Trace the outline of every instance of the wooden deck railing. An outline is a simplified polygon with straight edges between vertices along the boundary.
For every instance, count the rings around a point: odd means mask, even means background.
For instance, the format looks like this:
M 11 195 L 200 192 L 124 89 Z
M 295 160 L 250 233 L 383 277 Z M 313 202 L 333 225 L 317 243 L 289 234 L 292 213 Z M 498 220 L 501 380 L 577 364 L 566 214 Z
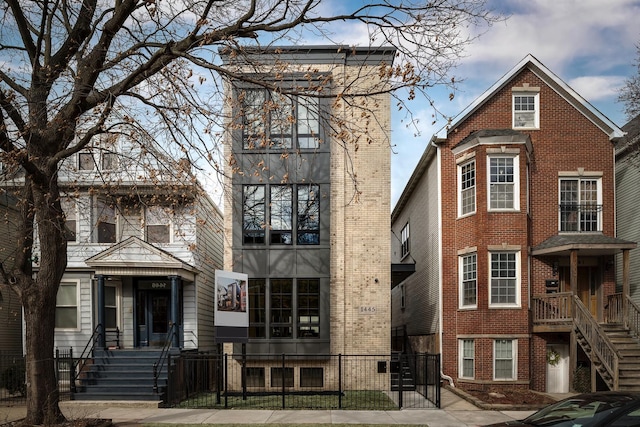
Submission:
M 570 292 L 557 293 L 540 295 L 535 296 L 532 300 L 532 308 L 533 322 L 538 324 L 545 323 L 568 323 L 573 321 L 572 299 L 574 295 Z
M 605 318 L 607 323 L 613 323 L 624 324 L 623 297 L 622 293 L 615 293 L 617 294 L 607 295 L 607 301 L 605 307 Z
M 603 330 L 586 307 L 580 300 L 578 296 L 573 296 L 573 303 L 575 315 L 574 320 L 575 326 L 587 342 L 592 352 L 597 358 L 610 376 L 612 384 L 610 385 L 612 390 L 617 390 L 619 377 L 618 372 L 618 365 L 620 357 L 617 351 Z
M 629 295 L 626 295 L 627 306 L 628 308 L 627 326 L 630 330 L 636 337 L 640 337 L 640 307 L 631 299 Z

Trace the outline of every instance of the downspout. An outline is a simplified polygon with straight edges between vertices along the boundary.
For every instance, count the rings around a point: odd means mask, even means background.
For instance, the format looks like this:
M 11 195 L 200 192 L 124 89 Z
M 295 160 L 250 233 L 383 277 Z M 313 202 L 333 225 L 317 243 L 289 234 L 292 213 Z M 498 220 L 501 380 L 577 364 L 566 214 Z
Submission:
M 441 356 L 440 371 L 441 378 L 447 380 L 454 389 L 455 385 L 452 377 L 445 374 L 442 369 L 443 339 L 443 332 L 442 328 L 443 322 L 443 266 L 442 241 L 442 199 L 441 195 L 442 191 L 441 164 L 441 152 L 439 147 L 435 144 L 436 136 L 434 135 L 429 143 L 430 144 L 434 144 L 437 154 L 436 156 L 437 172 L 438 222 L 438 230 L 440 242 L 438 246 L 438 253 L 439 273 L 438 284 L 439 288 L 438 293 L 438 308 L 439 318 L 438 322 L 439 336 L 439 351 Z

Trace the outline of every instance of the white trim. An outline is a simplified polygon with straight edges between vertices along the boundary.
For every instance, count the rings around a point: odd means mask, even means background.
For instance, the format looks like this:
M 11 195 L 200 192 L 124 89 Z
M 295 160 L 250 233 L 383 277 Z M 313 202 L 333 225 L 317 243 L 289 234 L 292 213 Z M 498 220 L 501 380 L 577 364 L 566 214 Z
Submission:
M 519 155 L 514 155 L 507 153 L 500 154 L 487 154 L 486 168 L 487 200 L 487 211 L 492 212 L 516 212 L 520 211 L 520 170 Z M 491 158 L 511 158 L 513 161 L 513 206 L 510 208 L 491 208 Z
M 458 378 L 465 379 L 475 379 L 475 363 L 476 359 L 475 344 L 475 339 L 471 338 L 458 338 Z M 471 341 L 473 348 L 473 376 L 464 376 L 464 341 Z
M 463 309 L 467 310 L 472 309 L 477 309 L 478 303 L 478 274 L 477 276 L 478 268 L 478 257 L 476 252 L 461 254 L 458 257 L 458 283 L 459 305 L 459 309 Z M 464 304 L 464 259 L 471 256 L 475 256 L 475 263 L 476 267 L 475 271 L 476 275 L 475 284 L 475 304 L 471 304 L 467 305 Z
M 535 130 L 540 129 L 540 94 L 535 92 L 530 91 L 516 90 L 514 89 L 512 96 L 512 104 L 511 108 L 512 112 L 512 128 L 515 130 Z M 533 126 L 516 126 L 516 115 L 518 114 L 515 110 L 515 97 L 533 97 L 534 103 L 534 112 L 533 110 L 534 119 Z
M 489 308 L 521 308 L 521 251 L 517 250 L 508 250 L 490 250 L 488 254 L 488 304 Z M 500 253 L 511 253 L 515 254 L 515 264 L 516 262 L 515 271 L 515 303 L 492 303 L 492 255 Z
M 463 162 L 457 164 L 457 203 L 458 207 L 457 212 L 458 218 L 470 216 L 475 214 L 477 210 L 477 163 L 474 156 L 467 161 Z M 463 177 L 462 175 L 464 167 L 470 165 L 473 164 L 474 180 L 473 191 L 474 203 L 473 210 L 467 213 L 463 213 L 463 206 L 462 189 Z
M 503 381 L 517 381 L 518 377 L 517 373 L 518 355 L 518 339 L 498 338 L 493 340 L 492 368 L 492 376 L 494 381 L 502 382 Z M 507 341 L 511 342 L 511 351 L 512 371 L 511 378 L 496 378 L 496 343 L 498 340 L 503 341 Z

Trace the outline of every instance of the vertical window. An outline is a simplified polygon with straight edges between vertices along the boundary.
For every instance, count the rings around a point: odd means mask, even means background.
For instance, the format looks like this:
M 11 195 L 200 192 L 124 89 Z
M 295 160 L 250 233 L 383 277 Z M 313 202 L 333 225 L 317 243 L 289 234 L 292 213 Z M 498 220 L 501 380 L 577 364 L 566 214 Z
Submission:
M 77 294 L 78 282 L 61 282 L 58 291 L 56 301 L 55 328 L 78 329 L 78 309 Z
M 320 285 L 318 279 L 298 279 L 297 282 L 297 335 L 298 338 L 318 338 L 320 335 Z
M 475 213 L 476 205 L 475 161 L 470 161 L 458 167 L 459 173 L 460 190 L 459 197 L 459 216 Z
M 477 256 L 475 253 L 466 255 L 460 257 L 460 266 L 461 288 L 460 292 L 461 298 L 460 303 L 461 307 L 473 307 L 477 306 Z
M 315 245 L 319 244 L 319 231 L 320 227 L 319 216 L 320 207 L 319 194 L 319 185 L 298 185 L 297 190 L 297 244 L 304 245 Z
M 145 223 L 146 241 L 150 243 L 171 243 L 171 215 L 163 206 L 148 206 L 145 211 Z
M 297 124 L 298 146 L 302 149 L 309 149 L 318 148 L 319 144 L 319 99 L 311 97 L 298 97 L 297 116 Z
M 115 329 L 118 327 L 117 314 L 117 290 L 116 286 L 105 285 L 104 289 L 105 305 L 105 329 Z
M 401 259 L 408 255 L 410 251 L 410 232 L 409 223 L 407 222 L 401 231 Z
M 292 244 L 292 188 L 289 186 L 270 186 L 270 244 L 284 244 L 288 245 Z
M 539 94 L 523 93 L 513 95 L 513 128 L 539 128 Z
M 248 244 L 261 244 L 265 243 L 265 185 L 245 185 L 243 189 L 243 243 Z
M 248 334 L 249 338 L 266 338 L 266 283 L 265 279 L 249 279 L 248 287 L 249 305 L 249 329 Z
M 65 236 L 67 242 L 73 242 L 77 241 L 77 219 L 78 215 L 77 208 L 76 204 L 74 200 L 66 199 L 61 200 L 62 209 L 64 213 L 65 217 Z
M 117 156 L 115 153 L 109 152 L 102 152 L 101 159 L 101 170 L 108 171 L 117 169 Z
M 560 231 L 571 231 L 584 232 L 597 231 L 601 230 L 600 219 L 600 214 L 602 209 L 599 179 L 560 179 Z
M 116 243 L 116 212 L 114 207 L 102 200 L 98 199 L 97 202 L 97 215 L 96 219 L 97 237 L 99 243 Z
M 473 339 L 460 339 L 459 342 L 460 366 L 459 371 L 459 375 L 461 378 L 474 379 L 475 355 L 475 344 Z
M 512 380 L 516 379 L 515 370 L 515 347 L 516 341 L 507 339 L 499 339 L 494 341 L 494 380 Z
M 267 123 L 265 111 L 266 93 L 263 89 L 249 89 L 242 91 L 240 97 L 242 102 L 243 114 L 243 149 L 252 149 L 266 146 L 266 139 L 265 124 Z
M 293 102 L 290 95 L 282 95 L 271 91 L 270 102 L 267 104 L 270 112 L 270 141 L 269 146 L 278 149 L 287 149 L 292 147 L 292 124 L 295 120 L 293 116 Z
M 293 283 L 292 279 L 270 279 L 270 328 L 271 332 L 270 336 L 273 338 L 292 338 L 293 334 Z
M 491 305 L 507 305 L 511 306 L 518 305 L 518 265 L 516 252 L 495 252 L 491 254 L 491 271 L 490 302 Z
M 78 169 L 86 171 L 95 170 L 96 166 L 93 157 L 92 153 L 88 152 L 80 152 L 82 153 L 78 153 Z
M 497 157 L 491 156 L 488 163 L 489 169 L 488 173 L 489 177 L 489 206 L 490 210 L 514 210 L 519 208 L 519 184 L 518 161 L 518 157 Z
M 246 367 L 246 383 L 247 387 L 265 387 L 265 367 Z

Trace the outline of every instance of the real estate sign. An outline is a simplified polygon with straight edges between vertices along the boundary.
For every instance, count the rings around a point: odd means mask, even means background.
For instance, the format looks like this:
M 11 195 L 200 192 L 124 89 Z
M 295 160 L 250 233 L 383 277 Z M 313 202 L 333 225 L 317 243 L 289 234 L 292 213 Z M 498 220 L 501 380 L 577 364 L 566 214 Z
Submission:
M 215 299 L 214 322 L 216 337 L 216 341 L 220 343 L 229 342 L 246 342 L 248 338 L 249 316 L 248 281 L 248 276 L 247 274 L 215 270 Z

